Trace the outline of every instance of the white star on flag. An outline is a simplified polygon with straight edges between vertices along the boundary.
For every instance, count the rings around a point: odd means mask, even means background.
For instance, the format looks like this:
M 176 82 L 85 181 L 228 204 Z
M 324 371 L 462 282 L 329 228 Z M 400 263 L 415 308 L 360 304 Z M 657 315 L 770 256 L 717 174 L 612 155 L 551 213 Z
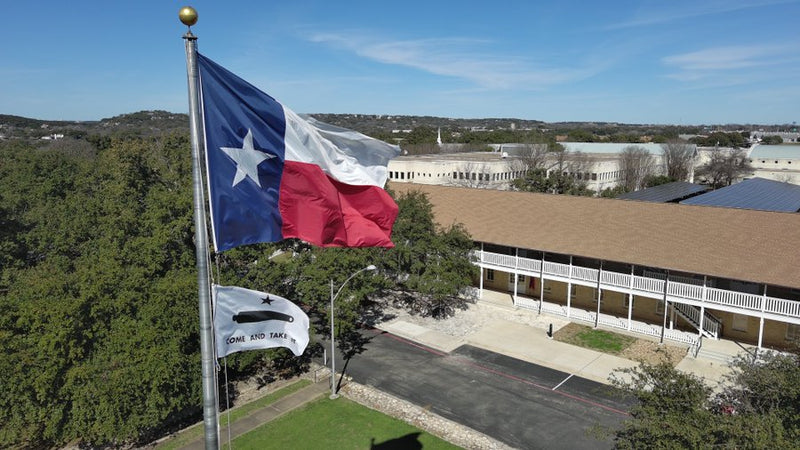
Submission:
M 221 150 L 232 159 L 236 162 L 237 169 L 232 186 L 236 186 L 240 182 L 248 175 L 260 188 L 261 185 L 258 174 L 258 165 L 265 160 L 273 158 L 276 156 L 254 148 L 252 132 L 249 128 L 247 133 L 243 140 L 243 147 L 239 148 L 221 147 Z

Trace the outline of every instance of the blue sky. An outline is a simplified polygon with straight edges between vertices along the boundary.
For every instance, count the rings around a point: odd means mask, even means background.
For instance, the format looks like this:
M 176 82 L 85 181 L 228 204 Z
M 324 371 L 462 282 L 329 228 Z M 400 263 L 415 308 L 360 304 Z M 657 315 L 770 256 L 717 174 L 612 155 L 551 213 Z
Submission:
M 167 0 L 111 1 L 4 1 L 0 16 L 0 113 L 44 119 L 94 120 L 142 110 L 160 109 L 177 112 L 188 112 L 183 27 L 176 13 L 187 3 L 197 8 L 200 22 L 192 28 L 202 53 L 256 85 L 297 112 L 426 115 L 460 118 L 501 117 L 554 121 L 606 121 L 667 124 L 788 123 L 800 120 L 800 0 L 541 1 L 348 1 L 197 1 L 190 3 Z

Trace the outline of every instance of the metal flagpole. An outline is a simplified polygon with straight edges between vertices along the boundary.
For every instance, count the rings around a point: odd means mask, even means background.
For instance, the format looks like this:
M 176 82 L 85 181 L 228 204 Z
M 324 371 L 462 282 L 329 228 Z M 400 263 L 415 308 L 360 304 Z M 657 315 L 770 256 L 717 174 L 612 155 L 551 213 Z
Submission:
M 211 309 L 208 258 L 208 242 L 201 165 L 201 155 L 205 150 L 201 135 L 199 96 L 199 80 L 196 53 L 196 38 L 189 29 L 184 36 L 187 62 L 190 127 L 192 151 L 194 215 L 196 254 L 196 262 L 198 273 L 198 293 L 202 371 L 203 409 L 205 437 L 205 448 L 209 450 L 217 450 L 219 446 L 217 416 L 217 401 Z M 197 23 L 197 13 L 192 7 L 183 7 L 179 13 L 180 21 L 189 27 Z

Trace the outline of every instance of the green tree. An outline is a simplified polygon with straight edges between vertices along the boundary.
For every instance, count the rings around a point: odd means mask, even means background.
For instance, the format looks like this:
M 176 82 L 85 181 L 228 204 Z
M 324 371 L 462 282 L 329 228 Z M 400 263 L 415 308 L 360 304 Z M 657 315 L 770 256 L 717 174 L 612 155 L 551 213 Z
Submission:
M 477 270 L 471 262 L 472 241 L 465 229 L 457 223 L 443 228 L 435 224 L 431 203 L 422 192 L 412 191 L 396 198 L 400 212 L 393 229 L 392 239 L 396 246 L 383 254 L 382 269 L 393 284 L 392 289 L 400 293 L 403 302 L 412 312 L 440 317 L 452 314 L 455 309 L 465 305 L 463 296 Z
M 784 141 L 783 140 L 780 136 L 776 135 L 767 135 L 762 137 L 761 143 L 767 145 L 778 145 L 783 143 Z
M 1 149 L 2 170 L 9 170 L 0 180 L 1 207 L 16 226 L 7 240 L 19 241 L 25 250 L 14 263 L 1 267 L 7 289 L 0 291 L 5 356 L 0 364 L 9 387 L 0 393 L 0 446 L 55 446 L 77 439 L 90 444 L 131 442 L 174 421 L 198 404 L 199 386 L 196 329 L 196 282 L 191 241 L 191 213 L 189 189 L 188 139 L 184 136 L 165 136 L 146 140 L 117 140 L 98 153 L 56 146 L 26 151 L 15 143 Z
M 669 363 L 650 364 L 642 363 L 638 367 L 618 370 L 612 377 L 612 384 L 636 398 L 637 402 L 623 428 L 615 432 L 615 447 L 624 449 L 649 448 L 796 448 L 800 439 L 799 408 L 800 365 L 797 355 L 765 353 L 757 361 L 748 355 L 740 357 L 733 363 L 733 373 L 728 377 L 727 386 L 723 391 L 712 395 L 712 390 L 697 376 L 679 371 Z

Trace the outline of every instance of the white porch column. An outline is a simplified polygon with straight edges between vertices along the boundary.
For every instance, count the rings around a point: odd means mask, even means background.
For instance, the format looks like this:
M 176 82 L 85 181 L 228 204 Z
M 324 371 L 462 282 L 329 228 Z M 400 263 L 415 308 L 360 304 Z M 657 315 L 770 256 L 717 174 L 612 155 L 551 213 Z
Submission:
M 513 275 L 514 283 L 513 295 L 512 300 L 513 305 L 516 306 L 517 301 L 518 289 L 517 287 L 518 283 L 518 275 L 515 268 L 515 271 Z
M 482 298 L 483 294 L 483 281 L 484 277 L 483 268 L 481 265 L 480 270 L 479 293 L 479 298 Z M 480 245 L 479 258 L 479 262 L 482 263 L 484 262 L 484 244 L 482 241 Z
M 569 275 L 567 286 L 566 305 L 567 315 L 568 319 L 570 316 L 571 304 L 572 282 L 571 284 L 572 271 L 573 257 L 574 256 L 570 255 L 569 270 Z
M 674 329 L 674 325 L 676 318 L 676 312 L 674 306 L 671 310 L 670 317 L 669 325 L 669 329 L 672 330 Z
M 628 309 L 628 313 L 627 330 L 630 331 L 632 326 L 632 313 L 634 297 L 632 292 L 634 283 L 634 266 L 632 263 L 631 268 L 631 272 L 630 277 L 628 298 L 629 302 Z
M 545 253 L 543 252 L 541 253 L 540 270 L 540 275 L 539 280 L 540 278 L 539 307 L 539 315 L 542 311 L 543 302 L 544 288 L 544 279 L 543 275 L 544 261 L 544 257 Z M 569 317 L 569 308 L 567 311 L 567 317 Z
M 666 325 L 668 312 L 668 304 L 667 297 L 669 278 L 669 273 L 667 270 L 666 276 L 664 281 L 663 300 L 664 315 L 663 317 L 662 330 L 659 343 L 662 344 L 664 343 Z
M 763 335 L 763 331 L 765 318 L 764 319 L 766 305 L 767 293 L 767 286 L 765 283 L 764 287 L 764 291 L 761 300 L 761 313 L 759 325 L 759 332 L 758 341 L 757 352 L 761 350 L 762 346 Z
M 702 338 L 705 312 L 705 304 L 707 292 L 707 276 L 704 275 L 702 290 L 702 301 L 700 309 L 699 326 L 698 338 Z
M 597 275 L 597 308 L 595 324 L 594 328 L 598 328 L 599 324 L 599 319 L 601 308 L 600 309 L 602 292 L 600 285 L 601 285 L 602 266 L 603 262 L 601 259 Z
M 484 269 L 483 267 L 480 267 L 480 271 L 479 290 L 479 298 L 482 298 L 483 292 Z
M 518 272 L 519 268 L 519 262 L 518 257 L 519 249 L 515 248 L 514 272 L 514 288 L 512 302 L 515 307 L 517 306 L 518 286 L 519 280 L 519 276 Z

